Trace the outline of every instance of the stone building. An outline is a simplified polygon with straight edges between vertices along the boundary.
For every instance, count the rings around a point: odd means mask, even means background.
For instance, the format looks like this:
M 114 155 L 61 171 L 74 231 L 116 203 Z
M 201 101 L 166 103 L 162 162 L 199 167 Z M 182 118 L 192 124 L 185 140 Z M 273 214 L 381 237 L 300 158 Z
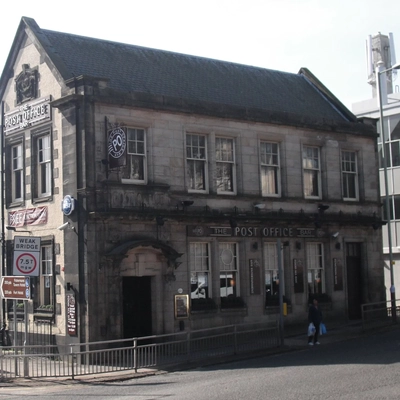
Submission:
M 30 276 L 31 298 L 25 301 L 31 326 L 42 320 L 46 305 L 52 312 L 49 322 L 58 343 L 82 342 L 167 333 L 239 323 L 276 321 L 283 308 L 286 324 L 305 321 L 309 296 L 318 296 L 328 317 L 359 319 L 361 303 L 384 299 L 379 191 L 375 126 L 367 120 L 357 120 L 306 67 L 294 74 L 95 39 L 41 29 L 33 19 L 22 17 L 0 81 L 0 93 L 3 103 L 4 171 L 4 232 L 7 253 L 2 275 Z M 16 243 L 22 245 L 40 238 L 40 255 L 37 266 L 16 251 Z M 5 308 L 6 318 L 13 317 L 14 306 Z

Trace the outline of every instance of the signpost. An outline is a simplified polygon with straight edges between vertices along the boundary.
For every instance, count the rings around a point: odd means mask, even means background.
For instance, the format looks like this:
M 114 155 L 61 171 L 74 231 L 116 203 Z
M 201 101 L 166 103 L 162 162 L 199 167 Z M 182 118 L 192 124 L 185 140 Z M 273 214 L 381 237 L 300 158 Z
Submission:
M 41 237 L 14 236 L 14 254 L 13 271 L 13 275 L 18 276 L 39 276 L 40 267 L 39 269 Z
M 24 277 L 6 276 L 1 278 L 1 297 L 7 299 L 22 300 L 26 300 L 30 299 L 31 294 L 30 289 L 30 277 Z

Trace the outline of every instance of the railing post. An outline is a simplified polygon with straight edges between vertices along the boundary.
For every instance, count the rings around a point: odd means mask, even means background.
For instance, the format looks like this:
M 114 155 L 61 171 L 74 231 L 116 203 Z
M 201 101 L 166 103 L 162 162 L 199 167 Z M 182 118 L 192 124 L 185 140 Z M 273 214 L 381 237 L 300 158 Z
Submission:
M 234 354 L 236 355 L 238 351 L 237 342 L 237 327 L 238 326 L 234 325 Z
M 138 369 L 137 360 L 137 350 L 138 352 L 137 345 L 137 338 L 134 338 L 133 341 L 133 355 L 134 369 L 136 374 Z
M 74 361 L 75 357 L 74 356 L 73 349 L 72 345 L 70 345 L 70 349 L 71 365 L 71 377 L 73 381 L 75 377 L 75 368 L 74 363 L 75 365 Z
M 364 309 L 364 305 L 361 305 L 362 322 L 362 331 L 365 332 L 365 320 Z
M 189 330 L 186 335 L 187 347 L 187 360 L 190 361 L 191 359 L 191 334 Z

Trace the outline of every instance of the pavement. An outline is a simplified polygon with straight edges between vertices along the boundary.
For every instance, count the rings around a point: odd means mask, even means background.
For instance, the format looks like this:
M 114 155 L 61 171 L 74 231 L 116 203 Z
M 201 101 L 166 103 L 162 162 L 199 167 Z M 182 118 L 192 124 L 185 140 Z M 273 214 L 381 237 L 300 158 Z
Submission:
M 85 384 L 96 384 L 121 381 L 153 375 L 165 374 L 174 371 L 191 369 L 200 367 L 227 363 L 228 362 L 252 358 L 277 354 L 285 352 L 306 350 L 309 347 L 307 341 L 307 324 L 293 325 L 284 327 L 284 334 L 283 345 L 275 348 L 265 350 L 260 352 L 235 355 L 211 360 L 202 360 L 201 362 L 193 363 L 160 369 L 141 369 L 136 372 L 132 370 L 115 372 L 96 375 L 87 375 L 75 377 L 75 380 L 68 377 L 46 378 L 18 378 L 5 381 L 0 381 L 0 387 L 21 387 L 56 385 Z M 333 321 L 326 323 L 327 329 L 327 334 L 319 336 L 321 345 L 348 340 L 373 333 L 390 329 L 396 329 L 400 330 L 399 324 L 376 328 L 368 331 L 363 331 L 361 321 L 348 322 L 338 321 Z

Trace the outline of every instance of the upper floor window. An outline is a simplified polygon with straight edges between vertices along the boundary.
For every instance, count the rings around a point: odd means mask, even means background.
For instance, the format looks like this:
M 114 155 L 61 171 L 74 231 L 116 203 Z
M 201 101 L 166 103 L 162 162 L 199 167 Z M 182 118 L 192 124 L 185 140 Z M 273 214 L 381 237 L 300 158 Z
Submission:
M 207 298 L 211 297 L 210 282 L 211 284 L 210 273 L 210 264 L 209 243 L 190 243 L 190 257 L 191 287 L 191 299 L 196 299 Z
M 303 174 L 304 196 L 306 198 L 321 198 L 321 180 L 320 157 L 320 151 L 318 147 L 303 146 Z
M 188 185 L 189 191 L 198 192 L 205 192 L 208 190 L 207 183 L 207 156 L 206 137 L 202 135 L 190 134 L 186 134 L 186 150 Z
M 145 183 L 147 182 L 147 173 L 146 150 L 146 137 L 144 129 L 136 128 L 126 128 L 127 141 L 127 145 L 126 166 L 123 170 L 122 175 L 122 182 L 126 182 Z
M 342 185 L 342 193 L 344 200 L 358 200 L 358 178 L 357 161 L 357 157 L 356 152 L 350 151 L 342 151 L 341 154 Z
M 280 196 L 280 166 L 279 151 L 279 147 L 278 143 L 262 142 L 260 144 L 261 170 L 261 182 L 262 196 Z
M 236 177 L 235 154 L 234 140 L 229 138 L 216 138 L 216 176 L 217 194 L 236 194 Z
M 37 177 L 36 175 L 37 183 L 37 197 L 43 197 L 51 195 L 51 184 L 52 180 L 51 167 L 51 139 L 50 134 L 36 137 L 37 153 L 36 165 Z
M 23 184 L 24 186 L 24 172 L 23 151 L 23 147 L 22 142 L 11 147 L 11 194 L 11 201 L 15 202 L 23 200 L 24 189 Z

